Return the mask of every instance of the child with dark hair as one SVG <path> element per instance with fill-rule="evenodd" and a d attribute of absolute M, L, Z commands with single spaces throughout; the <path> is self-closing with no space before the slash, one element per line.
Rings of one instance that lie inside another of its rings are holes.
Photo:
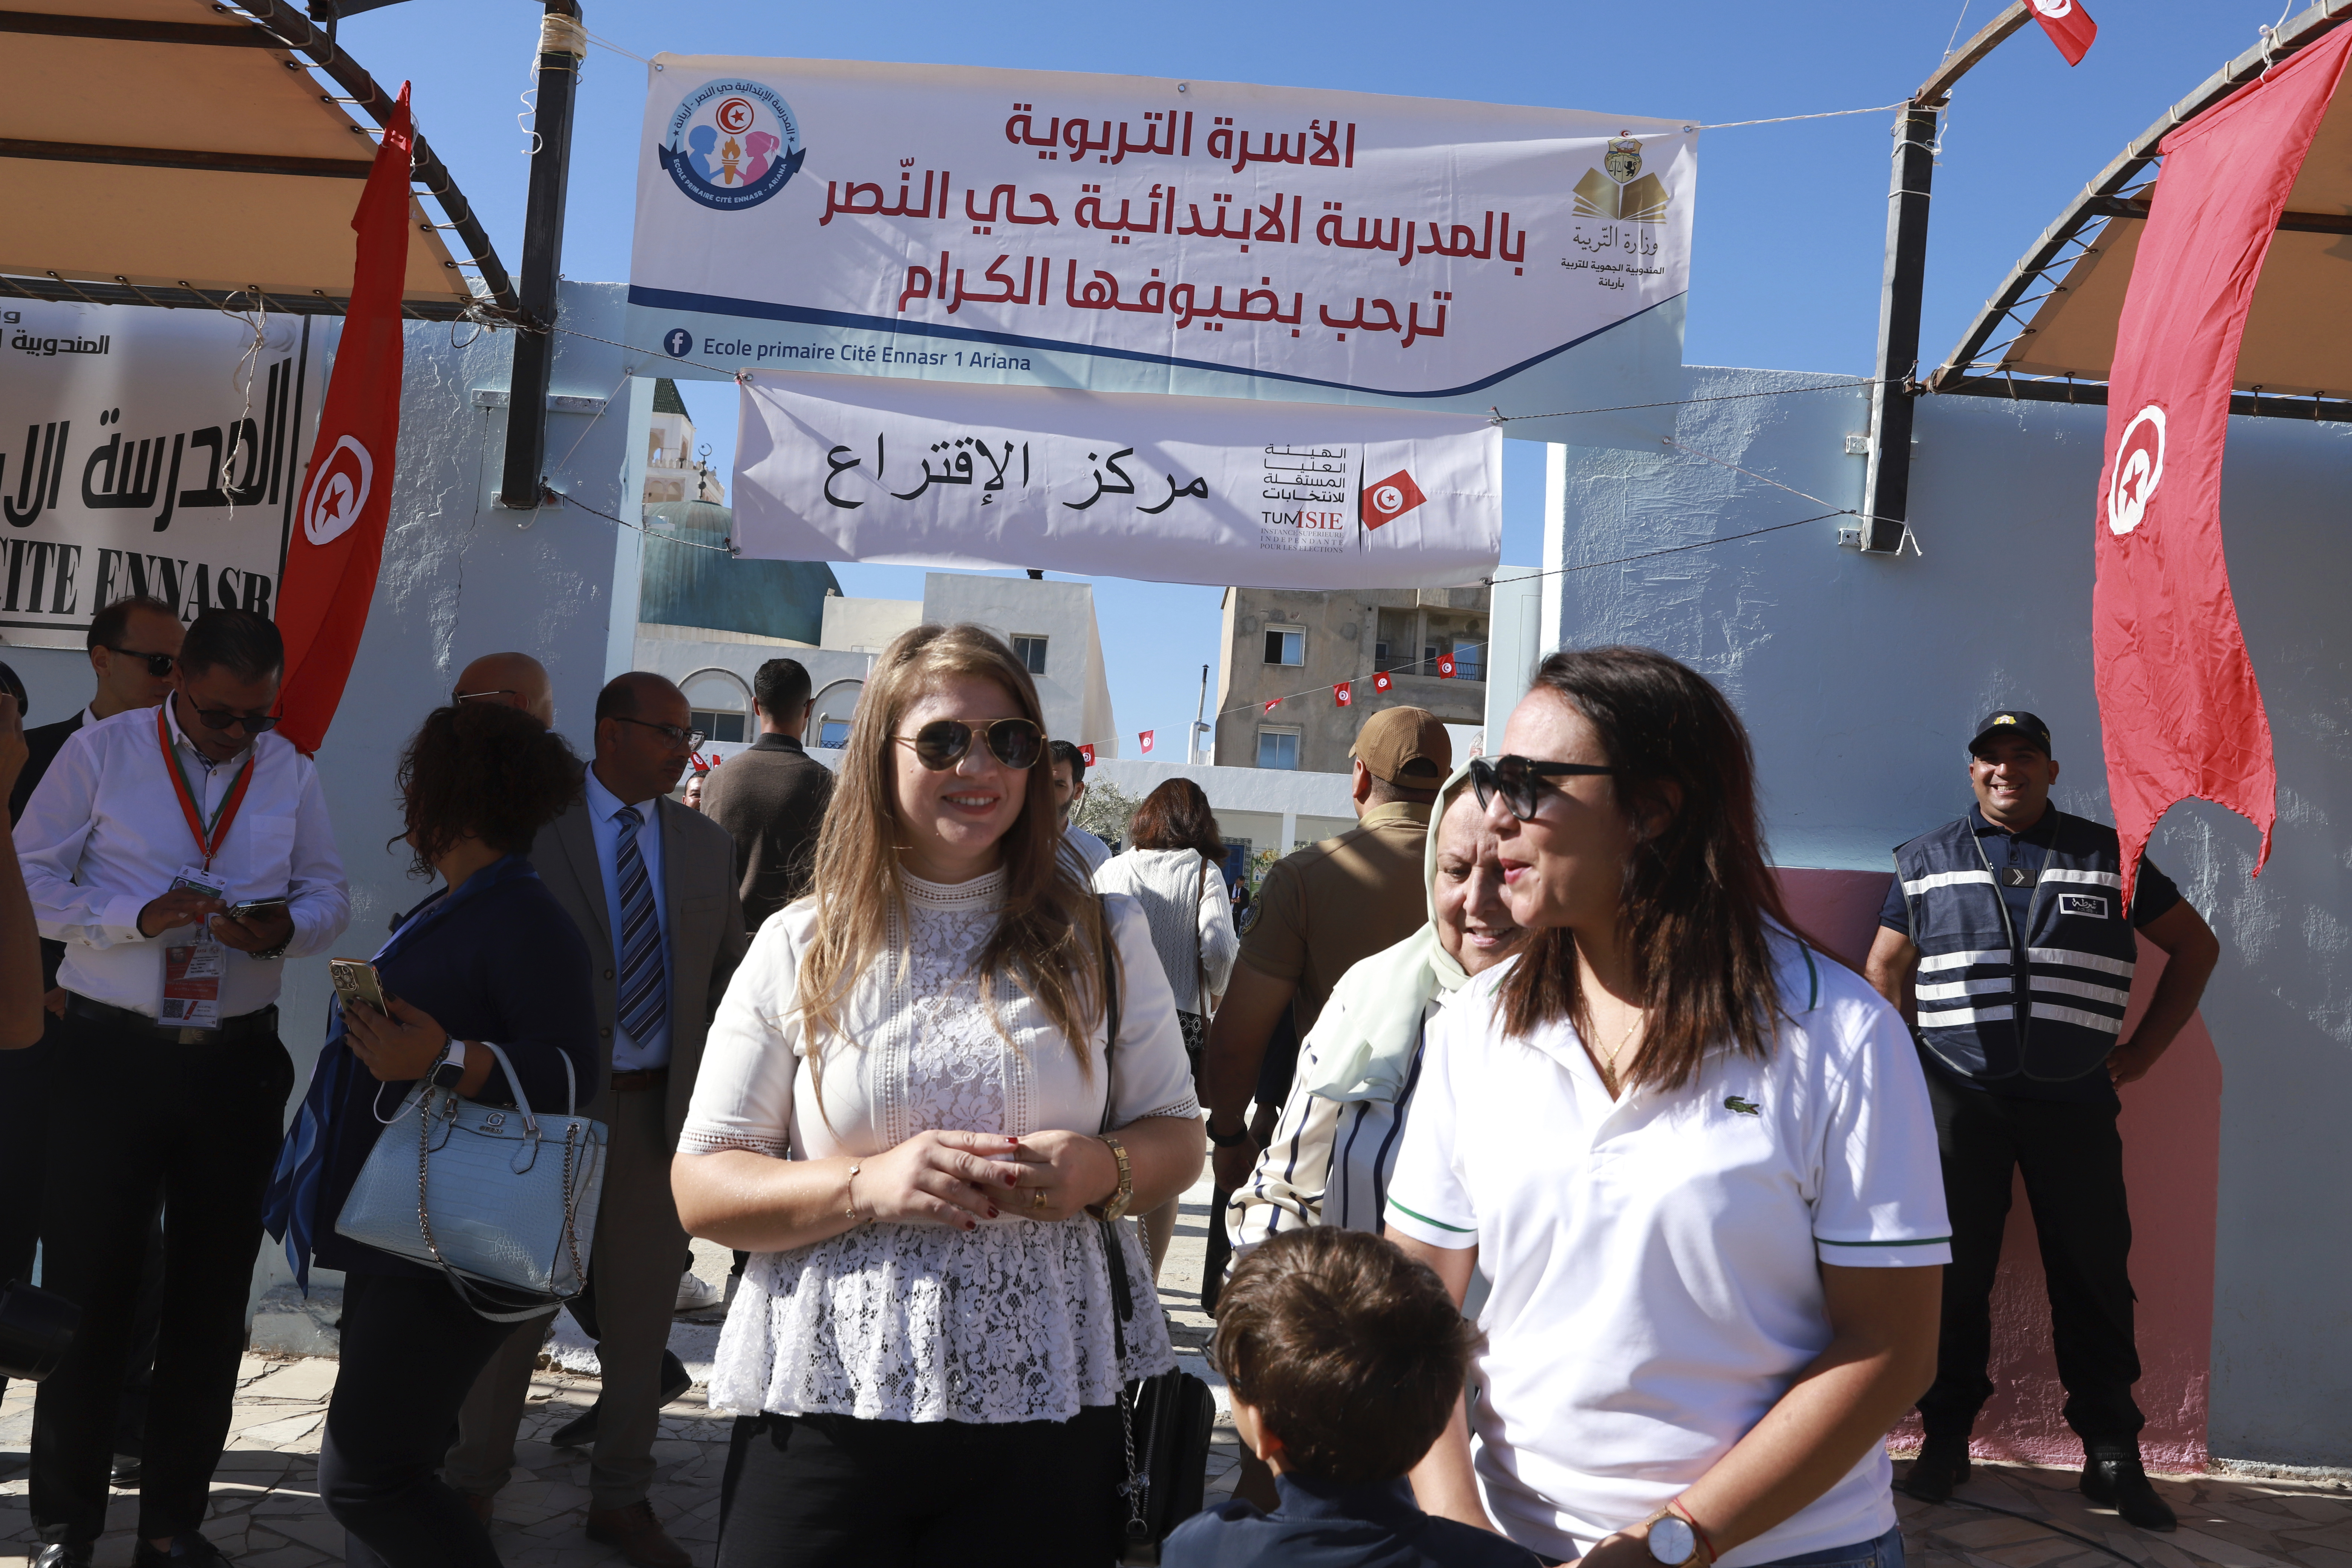
<path fill-rule="evenodd" d="M 1179 1568 L 1531 1568 L 1538 1559 L 1504 1537 L 1422 1511 L 1405 1478 L 1442 1434 L 1456 1407 L 1477 1337 L 1433 1271 L 1369 1232 L 1316 1226 L 1276 1235 L 1246 1257 L 1223 1289 L 1212 1355 L 1229 1384 L 1235 1426 L 1244 1441 L 1274 1472 L 1281 1506 L 1271 1514 L 1238 1499 L 1194 1516 L 1168 1538 L 1162 1562 Z"/>

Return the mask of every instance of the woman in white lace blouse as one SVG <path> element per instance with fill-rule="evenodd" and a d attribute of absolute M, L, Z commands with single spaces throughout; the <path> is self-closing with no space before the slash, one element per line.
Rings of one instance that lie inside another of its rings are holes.
<path fill-rule="evenodd" d="M 1096 899 L 1058 847 L 1040 705 L 1028 672 L 1003 643 L 980 627 L 923 626 L 894 641 L 867 679 L 818 847 L 813 892 L 765 923 L 738 972 L 710 1031 L 672 1179 L 682 1219 L 692 1233 L 754 1253 L 722 1335 L 709 1398 L 738 1419 L 723 1497 L 722 1568 L 738 1564 L 1104 1563 L 1113 1559 L 1126 1464 L 1117 1398 L 1122 1382 L 1171 1368 L 1173 1353 L 1134 1226 L 1114 1225 L 1133 1307 L 1118 1327 L 1099 1215 L 1148 1211 L 1191 1184 L 1204 1144 L 1172 999 L 1140 910 L 1127 898 Z M 1105 1074 L 1108 1003 L 1118 1017 L 1115 1058 Z M 1116 952 L 1115 989 L 1105 994 L 1105 952 Z"/>

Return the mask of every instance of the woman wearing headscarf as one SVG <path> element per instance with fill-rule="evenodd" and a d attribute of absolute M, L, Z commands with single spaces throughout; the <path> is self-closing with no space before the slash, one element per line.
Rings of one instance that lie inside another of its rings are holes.
<path fill-rule="evenodd" d="M 1466 763 L 1442 788 L 1423 859 L 1430 921 L 1407 940 L 1353 965 L 1342 977 L 1302 1049 L 1290 1095 L 1249 1183 L 1234 1193 L 1227 1208 L 1236 1259 L 1277 1232 L 1321 1223 L 1378 1232 L 1405 1116 L 1419 1081 L 1425 1026 L 1453 1005 L 1470 978 L 1504 963 L 1517 951 L 1522 934 L 1504 900 L 1496 837 L 1472 789 Z"/>

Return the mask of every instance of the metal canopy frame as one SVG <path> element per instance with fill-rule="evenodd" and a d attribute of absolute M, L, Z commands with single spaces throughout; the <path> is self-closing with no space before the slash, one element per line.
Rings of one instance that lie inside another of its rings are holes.
<path fill-rule="evenodd" d="M 2000 351 L 2033 330 L 2029 310 L 2066 287 L 2057 277 L 2095 248 L 2110 218 L 2145 218 L 2158 147 L 2163 138 L 2352 17 L 2352 0 L 2319 0 L 2255 47 L 2245 51 L 2181 100 L 2124 149 L 2040 237 L 1975 319 L 1945 363 L 1926 379 L 1925 390 L 1937 394 L 2102 405 L 2108 395 L 2105 383 L 2012 372 L 1999 358 Z M 2231 396 L 2232 414 L 2326 420 L 2352 420 L 2352 400 L 2240 391 Z M 2352 219 L 2331 215 L 2287 214 L 2279 228 L 2302 232 L 2352 233 Z"/>
<path fill-rule="evenodd" d="M 0 9 L 0 35 L 22 34 L 205 47 L 261 47 L 299 54 L 338 87 L 382 129 L 396 100 L 303 12 L 279 0 L 242 0 L 214 9 L 248 21 L 247 28 Z M 476 316 L 511 323 L 523 313 L 514 283 L 452 174 L 419 132 L 413 144 L 411 182 L 433 198 L 465 252 L 449 265 L 478 268 L 485 292 L 471 302 L 404 301 L 402 312 L 414 320 L 449 320 Z M 0 294 L 35 300 L 187 308 L 266 309 L 288 314 L 342 314 L 348 296 L 163 287 L 66 278 L 52 270 L 39 277 L 0 273 Z M 258 155 L 13 141 L 0 141 L 2 157 L 366 179 L 373 160 L 285 159 Z"/>

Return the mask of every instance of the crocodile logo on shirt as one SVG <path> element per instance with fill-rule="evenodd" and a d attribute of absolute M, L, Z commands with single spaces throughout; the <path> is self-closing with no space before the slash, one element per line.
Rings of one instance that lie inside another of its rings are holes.
<path fill-rule="evenodd" d="M 1729 1095 L 1724 1100 L 1725 1109 L 1739 1114 L 1760 1117 L 1760 1107 L 1753 1102 L 1736 1095 Z"/>

